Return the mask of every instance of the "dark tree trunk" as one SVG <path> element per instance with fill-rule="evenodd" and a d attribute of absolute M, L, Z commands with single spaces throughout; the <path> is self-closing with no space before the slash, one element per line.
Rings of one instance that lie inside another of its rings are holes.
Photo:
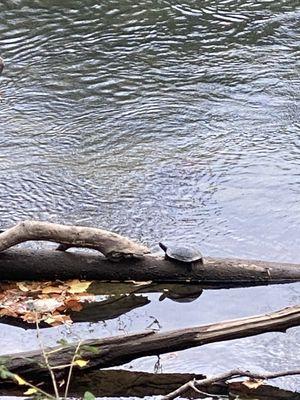
<path fill-rule="evenodd" d="M 131 260 L 123 260 L 119 262 L 113 262 L 98 254 L 63 252 L 51 250 L 38 250 L 10 249 L 0 253 L 0 280 L 53 280 L 58 279 L 63 280 L 76 278 L 92 280 L 115 281 L 125 281 L 132 280 L 136 281 L 171 282 L 176 283 L 195 282 L 210 286 L 221 286 L 226 287 L 260 285 L 296 282 L 300 280 L 300 264 L 281 263 L 251 260 L 212 258 L 214 257 L 205 257 L 203 264 L 199 263 L 194 265 L 191 269 L 182 264 L 171 262 L 157 255 L 145 255 L 143 259 Z"/>

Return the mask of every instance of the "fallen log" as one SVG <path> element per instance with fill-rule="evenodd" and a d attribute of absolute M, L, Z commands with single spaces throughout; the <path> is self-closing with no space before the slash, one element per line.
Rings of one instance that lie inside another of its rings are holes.
<path fill-rule="evenodd" d="M 83 341 L 80 345 L 80 357 L 90 362 L 83 369 L 90 370 L 124 364 L 137 358 L 182 350 L 211 343 L 247 337 L 268 332 L 284 332 L 289 328 L 300 325 L 300 305 L 279 310 L 272 313 L 227 321 L 197 327 L 166 332 L 145 331 L 141 333 Z M 2 362 L 11 372 L 19 374 L 29 379 L 40 378 L 49 372 L 44 363 L 41 351 L 28 352 L 6 355 Z M 46 349 L 51 367 L 63 366 L 59 369 L 61 377 L 66 373 L 67 366 L 71 361 L 78 343 L 74 343 L 64 346 Z"/>
<path fill-rule="evenodd" d="M 81 279 L 107 281 L 147 281 L 169 283 L 182 283 L 187 282 L 200 283 L 207 287 L 231 287 L 264 285 L 295 282 L 300 281 L 300 264 L 295 264 L 237 259 L 205 257 L 203 263 L 196 264 L 190 269 L 178 263 L 171 262 L 158 255 L 152 254 L 146 255 L 141 259 L 124 259 L 118 262 L 113 262 L 97 253 L 64 252 L 48 250 L 10 249 L 0 253 L 0 280 L 53 280 L 57 279 L 64 280 L 77 278 Z"/>
<path fill-rule="evenodd" d="M 136 371 L 119 370 L 86 371 L 83 375 L 82 373 L 75 374 L 71 380 L 69 391 L 69 397 L 78 398 L 82 398 L 87 389 L 94 394 L 95 397 L 138 397 L 166 395 L 170 392 L 175 390 L 186 382 L 194 379 L 198 380 L 206 378 L 204 375 L 188 373 L 151 373 Z M 241 382 L 233 382 L 229 383 L 221 382 L 205 386 L 205 390 L 211 394 L 227 396 L 234 393 L 235 396 L 239 396 L 247 395 L 258 400 L 300 400 L 300 394 L 278 388 L 264 384 L 256 388 L 248 388 Z M 24 392 L 24 387 L 17 385 L 13 382 L 7 381 L 0 381 L 0 396 L 22 396 Z M 49 375 L 49 380 L 45 380 L 39 387 L 48 393 L 51 393 L 53 389 L 51 380 Z M 196 398 L 208 397 L 198 393 L 191 389 L 184 393 L 181 397 Z"/>
<path fill-rule="evenodd" d="M 169 282 L 196 282 L 210 285 L 241 286 L 294 282 L 300 280 L 300 266 L 296 264 L 287 264 L 252 260 L 222 259 L 207 257 L 196 262 L 182 263 L 172 261 L 158 255 L 151 254 L 148 248 L 125 237 L 102 229 L 76 226 L 68 226 L 46 222 L 36 221 L 24 221 L 0 234 L 0 280 L 19 280 L 68 279 L 77 278 L 110 281 L 114 280 L 121 281 L 131 280 L 138 281 Z M 72 254 L 59 251 L 40 251 L 10 250 L 10 247 L 31 240 L 45 240 L 60 243 L 59 250 L 66 250 L 71 247 L 80 247 L 97 250 L 104 255 Z"/>

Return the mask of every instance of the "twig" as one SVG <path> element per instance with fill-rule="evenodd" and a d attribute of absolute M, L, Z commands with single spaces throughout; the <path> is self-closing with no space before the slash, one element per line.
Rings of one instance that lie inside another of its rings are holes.
<path fill-rule="evenodd" d="M 37 312 L 36 314 L 36 321 L 37 336 L 42 353 L 46 366 L 49 371 L 51 378 L 55 394 L 56 399 L 60 399 L 60 397 L 58 389 L 55 375 L 49 362 L 48 357 L 45 351 L 45 349 L 43 343 L 41 339 Z"/>
<path fill-rule="evenodd" d="M 181 386 L 177 389 L 162 397 L 161 400 L 171 400 L 177 397 L 185 392 L 190 388 L 191 388 L 197 391 L 199 386 L 207 386 L 217 382 L 240 377 L 249 377 L 253 379 L 259 379 L 263 380 L 274 379 L 279 377 L 295 375 L 300 375 L 300 370 L 295 370 L 281 371 L 273 373 L 271 372 L 261 373 L 246 371 L 238 369 L 235 369 L 230 371 L 213 376 L 212 377 L 199 380 L 193 380 L 188 382 Z"/>
<path fill-rule="evenodd" d="M 68 376 L 67 378 L 67 382 L 66 384 L 64 398 L 66 398 L 67 399 L 69 388 L 71 378 L 74 365 L 75 360 L 77 356 L 78 352 L 82 342 L 80 341 L 79 341 L 75 350 L 71 363 L 69 370 Z"/>
<path fill-rule="evenodd" d="M 219 399 L 224 397 L 225 399 L 225 396 L 220 395 L 216 395 L 208 393 L 202 390 L 199 390 L 195 385 L 195 383 L 196 379 L 193 379 L 195 380 L 188 382 L 190 383 L 189 387 L 193 389 L 196 392 L 202 395 L 209 396 L 212 398 Z M 226 397 L 227 399 L 227 396 Z"/>

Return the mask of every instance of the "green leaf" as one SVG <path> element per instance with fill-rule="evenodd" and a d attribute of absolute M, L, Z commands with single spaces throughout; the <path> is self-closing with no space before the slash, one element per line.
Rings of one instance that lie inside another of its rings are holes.
<path fill-rule="evenodd" d="M 100 353 L 100 348 L 95 346 L 89 345 L 82 345 L 80 349 L 83 352 L 88 352 L 96 354 Z"/>
<path fill-rule="evenodd" d="M 8 362 L 9 358 L 4 356 L 1 356 L 0 359 L 0 366 L 3 366 Z"/>
<path fill-rule="evenodd" d="M 87 391 L 84 393 L 83 400 L 95 400 L 95 397 L 91 392 Z"/>
<path fill-rule="evenodd" d="M 0 367 L 0 376 L 2 379 L 6 379 L 11 377 L 11 374 L 6 368 Z"/>

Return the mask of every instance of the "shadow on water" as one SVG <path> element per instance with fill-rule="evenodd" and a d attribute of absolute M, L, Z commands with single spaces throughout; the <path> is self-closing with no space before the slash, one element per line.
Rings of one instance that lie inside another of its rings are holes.
<path fill-rule="evenodd" d="M 198 245 L 209 255 L 297 262 L 300 258 L 299 153 L 299 74 L 297 67 L 299 56 L 299 7 L 296 1 L 239 0 L 178 2 L 165 0 L 107 1 L 5 0 L 0 3 L 0 54 L 7 63 L 0 79 L 1 102 L 0 107 L 0 226 L 6 227 L 21 219 L 31 218 L 108 228 L 154 245 L 160 240 L 178 240 Z M 89 324 L 81 322 L 70 328 L 44 329 L 45 340 L 54 343 L 58 335 L 73 338 L 112 333 L 116 331 L 144 328 L 157 318 L 164 330 L 266 312 L 298 302 L 300 290 L 299 284 L 282 286 L 212 291 L 208 290 L 189 304 L 171 301 L 170 292 L 162 302 L 155 293 L 149 295 L 150 302 L 141 308 L 134 307 L 110 322 Z M 165 371 L 213 373 L 242 365 L 250 369 L 272 370 L 298 367 L 299 329 L 291 329 L 284 335 L 274 333 L 215 346 L 162 359 Z M 1 326 L 0 339 L 6 343 L 5 350 L 27 349 L 36 345 L 35 338 L 14 327 Z M 134 362 L 139 369 L 153 369 L 153 358 Z M 281 382 L 291 389 L 299 389 L 299 380 L 291 378 Z"/>

